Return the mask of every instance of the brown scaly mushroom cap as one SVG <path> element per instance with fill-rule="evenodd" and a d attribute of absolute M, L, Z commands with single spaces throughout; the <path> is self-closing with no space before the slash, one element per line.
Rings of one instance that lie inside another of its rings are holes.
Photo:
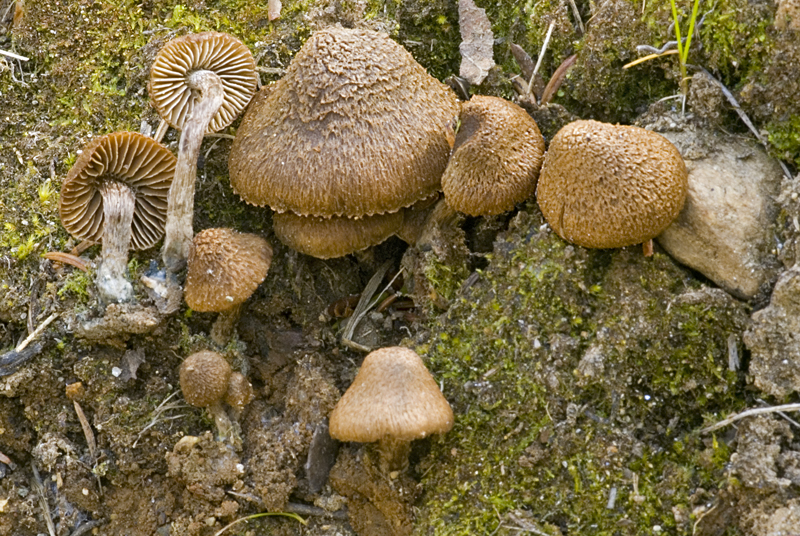
<path fill-rule="evenodd" d="M 434 434 L 447 432 L 452 428 L 454 421 L 452 409 L 417 353 L 410 349 L 399 347 L 390 347 L 374 351 L 366 356 L 354 381 L 331 413 L 329 425 L 330 436 L 341 441 L 370 442 L 379 441 L 391 444 L 391 448 L 400 448 L 402 444 Z M 408 446 L 404 445 L 405 461 L 401 458 L 400 463 L 389 463 L 389 468 L 395 468 L 407 461 Z M 380 447 L 382 452 L 382 467 L 384 456 L 391 457 L 395 455 Z"/>
<path fill-rule="evenodd" d="M 186 121 L 192 114 L 197 98 L 188 82 L 189 77 L 194 71 L 203 70 L 214 72 L 219 78 L 224 88 L 224 100 L 207 126 L 206 133 L 216 132 L 231 124 L 247 105 L 256 89 L 255 61 L 249 49 L 238 39 L 228 34 L 216 32 L 203 32 L 173 39 L 160 50 L 152 66 L 148 89 L 151 101 L 161 117 L 177 130 L 182 130 Z"/>
<path fill-rule="evenodd" d="M 403 224 L 403 210 L 393 213 L 374 215 L 356 219 L 341 217 L 326 218 L 311 216 L 299 216 L 289 212 L 281 214 L 275 213 L 273 217 L 273 229 L 276 235 L 284 244 L 301 253 L 324 259 L 344 256 L 382 242 L 397 232 Z"/>
<path fill-rule="evenodd" d="M 168 270 L 174 273 L 183 268 L 189 253 L 193 232 L 192 224 L 197 161 L 204 134 L 214 132 L 230 124 L 247 105 L 256 88 L 255 62 L 249 50 L 241 41 L 227 34 L 215 32 L 204 32 L 174 39 L 160 50 L 154 62 L 148 87 L 153 104 L 163 119 L 182 131 L 175 177 L 169 196 L 163 259 Z"/>
<path fill-rule="evenodd" d="M 488 96 L 474 96 L 462 106 L 460 127 L 455 139 L 454 149 L 442 180 L 442 186 L 447 203 L 456 210 L 474 216 L 499 214 L 510 210 L 518 203 L 530 197 L 534 194 L 545 151 L 544 140 L 534 120 L 519 106 L 500 98 Z"/>
<path fill-rule="evenodd" d="M 195 236 L 189 258 L 188 271 L 185 286 L 185 300 L 192 309 L 202 312 L 218 312 L 228 310 L 246 301 L 265 278 L 272 260 L 272 249 L 266 240 L 256 235 L 238 232 L 231 229 L 221 228 L 203 230 Z"/>
<path fill-rule="evenodd" d="M 451 90 L 427 74 L 406 50 L 383 34 L 359 29 L 330 28 L 314 33 L 293 59 L 284 77 L 269 88 L 262 89 L 254 98 L 239 129 L 231 151 L 229 163 L 231 186 L 247 202 L 258 206 L 268 205 L 278 212 L 290 211 L 300 215 L 359 217 L 396 211 L 438 191 L 449 153 L 445 124 L 458 113 L 459 102 Z"/>
<path fill-rule="evenodd" d="M 685 164 L 678 150 L 664 136 L 638 127 L 613 125 L 589 120 L 572 122 L 561 129 L 552 140 L 543 165 L 537 189 L 537 198 L 544 217 L 558 235 L 570 242 L 588 248 L 616 248 L 642 243 L 658 235 L 677 217 L 683 206 L 688 187 L 688 178 Z"/>
<path fill-rule="evenodd" d="M 230 378 L 232 371 L 230 366 L 223 356 L 215 352 L 207 351 L 202 351 L 191 355 L 185 359 L 180 368 L 179 373 L 180 386 L 185 399 L 190 404 L 197 407 L 208 407 L 220 402 L 227 392 Z"/>
<path fill-rule="evenodd" d="M 60 199 L 59 214 L 65 229 L 77 238 L 103 243 L 102 261 L 97 274 L 97 285 L 105 301 L 126 301 L 133 297 L 132 287 L 124 276 L 129 248 L 146 249 L 153 246 L 163 235 L 166 216 L 168 191 L 172 182 L 177 159 L 168 149 L 151 139 L 135 132 L 116 132 L 96 139 L 85 147 L 63 182 Z"/>

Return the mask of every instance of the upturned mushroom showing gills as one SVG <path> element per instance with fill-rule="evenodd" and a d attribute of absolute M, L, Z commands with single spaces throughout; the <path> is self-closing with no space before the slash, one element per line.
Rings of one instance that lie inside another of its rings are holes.
<path fill-rule="evenodd" d="M 454 421 L 452 409 L 417 353 L 412 350 L 401 347 L 390 347 L 374 351 L 366 356 L 354 381 L 334 408 L 329 421 L 330 436 L 341 441 L 370 442 L 378 441 L 381 469 L 386 473 L 397 470 L 403 470 L 407 467 L 411 441 L 423 438 L 431 434 L 444 433 L 452 428 Z"/>
<path fill-rule="evenodd" d="M 218 131 L 231 123 L 246 106 L 256 89 L 255 62 L 249 50 L 241 41 L 227 34 L 215 32 L 203 32 L 174 39 L 165 45 L 158 54 L 152 66 L 149 87 L 151 101 L 163 119 L 173 127 L 182 131 L 179 145 L 178 162 L 172 189 L 170 190 L 163 257 L 167 269 L 174 273 L 182 269 L 185 264 L 193 234 L 192 228 L 195 181 L 200 147 L 205 134 Z"/>
<path fill-rule="evenodd" d="M 248 203 L 261 206 L 268 205 L 278 213 L 289 212 L 301 216 L 361 218 L 367 216 L 396 212 L 438 191 L 450 150 L 446 135 L 446 123 L 458 113 L 459 104 L 454 93 L 427 73 L 404 48 L 381 33 L 357 29 L 330 28 L 314 33 L 293 59 L 282 79 L 256 94 L 237 132 L 229 159 L 230 178 L 233 189 Z"/>
<path fill-rule="evenodd" d="M 572 122 L 562 128 L 552 140 L 544 161 L 537 188 L 537 199 L 544 217 L 557 234 L 568 241 L 587 248 L 615 248 L 639 244 L 656 237 L 677 217 L 683 206 L 688 187 L 687 168 L 677 148 L 661 135 L 638 127 L 614 125 L 588 120 Z"/>
<path fill-rule="evenodd" d="M 170 151 L 150 138 L 134 132 L 117 132 L 96 139 L 85 147 L 63 182 L 60 199 L 59 214 L 65 229 L 77 238 L 102 243 L 102 257 L 96 276 L 96 284 L 102 300 L 106 302 L 122 302 L 133 299 L 133 288 L 125 276 L 129 248 L 144 249 L 152 247 L 163 236 L 167 205 L 167 195 L 175 173 L 176 158 Z"/>
<path fill-rule="evenodd" d="M 456 210 L 473 216 L 494 215 L 509 211 L 518 203 L 530 197 L 534 194 L 545 151 L 544 140 L 535 122 L 523 108 L 501 98 L 476 95 L 462 105 L 460 118 L 461 124 L 456 136 L 452 154 L 442 179 L 442 186 L 447 204 Z"/>
<path fill-rule="evenodd" d="M 242 233 L 226 228 L 216 228 L 203 230 L 195 236 L 190 250 L 184 298 L 189 306 L 195 311 L 220 313 L 212 329 L 212 339 L 219 344 L 225 344 L 232 331 L 234 323 L 238 320 L 239 308 L 253 293 L 265 278 L 271 263 L 272 249 L 266 240 L 253 234 Z"/>

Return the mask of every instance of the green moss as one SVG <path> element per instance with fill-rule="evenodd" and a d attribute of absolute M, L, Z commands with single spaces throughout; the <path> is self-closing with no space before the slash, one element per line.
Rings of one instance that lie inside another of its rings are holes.
<path fill-rule="evenodd" d="M 740 332 L 747 316 L 744 308 L 725 294 L 701 288 L 664 254 L 645 259 L 637 248 L 615 251 L 592 251 L 568 245 L 549 231 L 539 231 L 540 216 L 521 213 L 506 236 L 497 242 L 489 268 L 481 274 L 481 280 L 453 304 L 446 317 L 436 324 L 431 342 L 420 349 L 456 411 L 456 427 L 437 442 L 421 470 L 427 495 L 417 531 L 421 534 L 453 535 L 490 533 L 515 510 L 539 522 L 554 524 L 567 533 L 643 534 L 659 524 L 664 530 L 677 528 L 672 508 L 691 504 L 690 490 L 698 486 L 714 491 L 724 479 L 725 449 L 717 443 L 712 457 L 693 431 L 703 423 L 702 414 L 737 409 L 743 378 L 727 369 L 728 335 Z M 616 498 L 614 508 L 606 508 L 613 492 Z M 695 467 L 702 456 L 708 458 L 703 468 Z"/>
<path fill-rule="evenodd" d="M 771 144 L 774 156 L 789 162 L 800 168 L 800 115 L 791 115 L 788 120 L 782 121 L 775 121 L 768 123 L 765 127 L 768 133 L 769 140 Z"/>

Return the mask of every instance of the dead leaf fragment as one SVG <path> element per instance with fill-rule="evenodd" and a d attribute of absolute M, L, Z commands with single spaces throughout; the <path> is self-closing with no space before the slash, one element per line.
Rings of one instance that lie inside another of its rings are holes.
<path fill-rule="evenodd" d="M 493 59 L 493 48 L 494 38 L 489 20 L 483 8 L 477 8 L 473 0 L 459 0 L 459 22 L 462 40 L 459 48 L 462 58 L 460 69 L 460 76 L 468 80 L 471 84 L 478 85 L 485 79 L 490 69 L 496 65 Z"/>
<path fill-rule="evenodd" d="M 268 17 L 269 21 L 277 20 L 281 18 L 281 11 L 282 5 L 280 0 L 268 0 Z"/>

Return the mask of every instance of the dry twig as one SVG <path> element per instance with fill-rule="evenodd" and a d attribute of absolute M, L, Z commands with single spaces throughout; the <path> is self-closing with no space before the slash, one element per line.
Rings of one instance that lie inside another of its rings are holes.
<path fill-rule="evenodd" d="M 744 418 L 764 414 L 786 412 L 800 411 L 800 403 L 796 403 L 792 404 L 787 404 L 783 405 L 750 409 L 739 413 L 701 430 L 700 433 L 708 433 L 717 430 Z"/>

